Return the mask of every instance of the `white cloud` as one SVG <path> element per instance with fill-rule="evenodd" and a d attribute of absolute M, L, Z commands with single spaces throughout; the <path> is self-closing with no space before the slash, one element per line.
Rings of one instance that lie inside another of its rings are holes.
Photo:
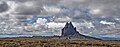
<path fill-rule="evenodd" d="M 47 21 L 47 19 L 43 18 L 38 18 L 36 21 L 37 24 L 44 25 Z"/>
<path fill-rule="evenodd" d="M 94 27 L 93 23 L 85 21 L 83 23 L 79 23 L 73 22 L 73 24 L 74 26 L 79 28 L 83 27 L 90 28 L 88 29 L 93 28 L 94 28 Z"/>
<path fill-rule="evenodd" d="M 59 23 L 53 22 L 49 22 L 48 24 L 47 22 L 48 28 L 54 28 L 52 29 L 64 27 L 65 23 Z"/>
<path fill-rule="evenodd" d="M 114 22 L 110 22 L 104 21 L 100 21 L 100 23 L 105 24 L 111 25 L 112 24 L 116 24 Z"/>
<path fill-rule="evenodd" d="M 65 18 L 64 16 L 62 17 L 56 18 L 55 21 L 64 22 L 68 22 L 73 20 L 71 18 L 67 16 Z"/>
<path fill-rule="evenodd" d="M 10 14 L 14 12 L 15 12 L 15 10 L 18 6 L 18 4 L 13 1 L 7 1 L 6 3 L 8 4 L 9 8 L 10 9 L 6 12 L 2 13 L 2 15 L 6 14 Z"/>
<path fill-rule="evenodd" d="M 52 12 L 56 13 L 60 12 L 61 9 L 54 6 L 43 6 L 44 10 L 51 13 Z"/>
<path fill-rule="evenodd" d="M 89 12 L 92 14 L 100 14 L 101 12 L 101 10 L 99 9 L 93 9 Z"/>
<path fill-rule="evenodd" d="M 34 6 L 34 3 L 32 2 L 28 2 L 30 1 L 24 3 L 24 5 L 28 7 L 30 7 Z"/>

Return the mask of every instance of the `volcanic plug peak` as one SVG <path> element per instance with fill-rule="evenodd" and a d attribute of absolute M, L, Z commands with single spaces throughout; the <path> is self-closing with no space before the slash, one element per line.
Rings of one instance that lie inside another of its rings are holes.
<path fill-rule="evenodd" d="M 69 22 L 67 22 L 65 26 L 62 30 L 62 35 L 60 36 L 67 38 L 74 38 L 87 39 L 99 39 L 97 38 L 96 38 L 84 35 L 79 33 L 76 29 L 77 28 L 73 26 L 72 22 L 67 23 Z"/>

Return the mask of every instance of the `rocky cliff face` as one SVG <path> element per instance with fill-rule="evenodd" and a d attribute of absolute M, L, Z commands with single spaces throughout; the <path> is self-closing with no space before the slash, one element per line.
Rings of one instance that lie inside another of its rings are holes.
<path fill-rule="evenodd" d="M 60 36 L 67 38 L 74 38 L 87 39 L 99 39 L 97 38 L 96 38 L 88 36 L 83 35 L 79 33 L 76 29 L 77 28 L 73 26 L 72 23 L 72 22 L 67 23 L 69 22 L 67 22 L 65 26 L 62 30 L 62 35 Z"/>

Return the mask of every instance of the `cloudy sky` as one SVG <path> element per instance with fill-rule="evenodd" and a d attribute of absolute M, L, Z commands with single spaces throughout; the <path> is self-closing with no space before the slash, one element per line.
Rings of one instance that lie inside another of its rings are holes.
<path fill-rule="evenodd" d="M 75 27 L 77 27 L 77 30 L 81 33 L 87 34 L 91 33 L 91 32 L 84 30 L 86 31 L 83 31 L 81 30 L 83 26 L 89 29 L 91 28 L 95 28 L 95 26 L 89 21 L 91 21 L 95 18 L 105 18 L 114 17 L 118 17 L 120 16 L 119 12 L 120 14 L 120 6 L 119 4 L 120 0 L 0 0 L 0 33 L 1 35 L 10 34 L 30 34 L 47 35 L 60 35 L 61 31 L 61 30 L 64 26 L 66 22 L 72 21 Z M 106 24 L 106 23 L 104 22 L 106 21 L 101 21 L 100 23 Z M 111 24 L 115 24 L 109 22 L 107 24 Z M 80 23 L 83 21 L 85 23 Z"/>

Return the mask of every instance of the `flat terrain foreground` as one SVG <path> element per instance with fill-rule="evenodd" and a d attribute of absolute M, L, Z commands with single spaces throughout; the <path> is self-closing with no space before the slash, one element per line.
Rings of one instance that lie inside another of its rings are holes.
<path fill-rule="evenodd" d="M 60 39 L 50 39 L 36 38 L 1 38 L 0 41 L 0 47 L 120 47 L 120 41 L 112 41 L 98 40 L 74 40 Z"/>

